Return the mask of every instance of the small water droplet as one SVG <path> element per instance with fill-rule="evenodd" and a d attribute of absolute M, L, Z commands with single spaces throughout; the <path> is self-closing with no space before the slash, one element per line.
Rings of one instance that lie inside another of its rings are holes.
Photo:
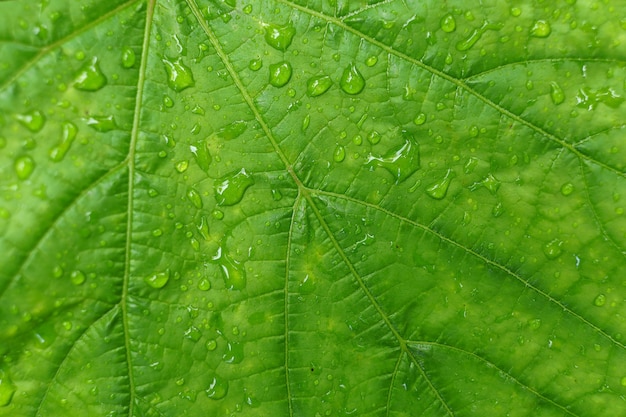
<path fill-rule="evenodd" d="M 98 132 L 105 133 L 118 128 L 118 126 L 113 116 L 109 115 L 110 116 L 92 116 L 88 118 L 84 119 L 87 125 Z"/>
<path fill-rule="evenodd" d="M 301 128 L 302 132 L 305 132 L 308 128 L 310 124 L 310 116 L 308 113 L 303 119 L 303 120 Z"/>
<path fill-rule="evenodd" d="M 222 275 L 224 282 L 226 288 L 230 290 L 241 290 L 245 288 L 246 284 L 246 276 L 244 267 L 241 263 L 232 259 L 227 254 L 223 254 L 220 247 L 218 254 L 214 259 L 214 260 L 218 261 L 222 271 Z"/>
<path fill-rule="evenodd" d="M 368 67 L 371 67 L 375 65 L 378 61 L 378 57 L 376 56 L 371 56 L 367 58 L 365 62 Z"/>
<path fill-rule="evenodd" d="M 500 217 L 504 212 L 504 208 L 502 203 L 500 202 L 498 202 L 492 209 L 492 215 L 495 217 Z"/>
<path fill-rule="evenodd" d="M 133 67 L 136 61 L 136 55 L 134 51 L 134 50 L 129 47 L 127 47 L 123 49 L 121 58 L 123 67 L 128 69 Z"/>
<path fill-rule="evenodd" d="M 83 284 L 85 282 L 86 278 L 85 274 L 81 271 L 79 270 L 75 270 L 71 272 L 70 276 L 70 280 L 73 284 L 78 286 L 79 285 Z"/>
<path fill-rule="evenodd" d="M 512 7 L 510 10 L 510 14 L 515 17 L 519 17 L 520 16 L 522 12 L 521 8 L 517 7 Z"/>
<path fill-rule="evenodd" d="M 209 398 L 216 400 L 221 399 L 225 397 L 228 391 L 229 386 L 228 381 L 216 375 L 211 378 L 209 383 L 209 387 L 206 389 L 206 393 Z"/>
<path fill-rule="evenodd" d="M 261 69 L 263 64 L 262 60 L 260 59 L 253 59 L 249 61 L 248 68 L 253 71 L 257 71 Z"/>
<path fill-rule="evenodd" d="M 192 204 L 198 209 L 200 209 L 203 207 L 203 203 L 202 198 L 199 192 L 193 188 L 190 188 L 187 193 L 187 197 Z"/>
<path fill-rule="evenodd" d="M 181 173 L 185 172 L 188 168 L 189 164 L 187 160 L 183 160 L 183 161 L 178 162 L 175 166 L 176 171 L 180 173 Z"/>
<path fill-rule="evenodd" d="M 365 85 L 365 80 L 354 64 L 350 64 L 347 68 L 344 69 L 342 76 L 340 80 L 340 86 L 342 90 L 348 94 L 355 95 L 360 93 L 364 89 Z"/>
<path fill-rule="evenodd" d="M 145 282 L 151 287 L 157 289 L 163 288 L 166 285 L 170 278 L 170 270 L 168 269 L 163 272 L 156 273 L 150 276 L 144 278 Z"/>
<path fill-rule="evenodd" d="M 35 161 L 28 155 L 19 157 L 15 160 L 14 167 L 15 172 L 19 180 L 25 180 L 29 178 L 34 170 L 35 166 Z"/>
<path fill-rule="evenodd" d="M 466 39 L 459 41 L 456 45 L 456 49 L 460 51 L 464 51 L 468 50 L 473 47 L 486 31 L 491 30 L 498 30 L 502 28 L 502 24 L 493 24 L 485 21 L 481 27 L 474 29 Z"/>
<path fill-rule="evenodd" d="M 419 125 L 425 124 L 427 117 L 424 113 L 420 113 L 413 119 L 414 124 Z"/>
<path fill-rule="evenodd" d="M 280 201 L 282 198 L 283 197 L 281 192 L 277 189 L 272 189 L 271 191 L 272 197 L 274 201 Z"/>
<path fill-rule="evenodd" d="M 441 19 L 440 24 L 441 29 L 445 32 L 450 33 L 456 30 L 456 23 L 455 19 L 451 14 L 447 14 Z"/>
<path fill-rule="evenodd" d="M 319 76 L 311 78 L 307 81 L 307 94 L 311 97 L 316 97 L 321 95 L 325 93 L 330 88 L 332 84 L 332 79 L 328 76 Z"/>
<path fill-rule="evenodd" d="M 195 326 L 191 326 L 184 332 L 184 337 L 193 341 L 196 342 L 201 338 L 202 334 L 200 330 L 196 327 Z"/>
<path fill-rule="evenodd" d="M 489 190 L 491 194 L 495 194 L 498 190 L 501 184 L 501 182 L 495 178 L 492 174 L 488 174 L 485 178 L 478 182 L 476 182 L 468 188 L 473 191 L 481 187 L 484 187 Z"/>
<path fill-rule="evenodd" d="M 77 126 L 70 122 L 63 123 L 61 141 L 54 147 L 49 150 L 49 156 L 52 161 L 58 162 L 62 160 L 66 154 L 75 138 L 78 131 Z"/>
<path fill-rule="evenodd" d="M 211 284 L 209 280 L 205 278 L 204 278 L 200 280 L 198 284 L 198 289 L 202 291 L 207 291 L 211 288 Z"/>
<path fill-rule="evenodd" d="M 605 305 L 606 301 L 606 296 L 603 294 L 599 294 L 594 300 L 594 305 L 600 307 Z"/>
<path fill-rule="evenodd" d="M 411 135 L 404 134 L 405 143 L 396 149 L 391 149 L 388 153 L 381 157 L 377 157 L 370 154 L 367 160 L 367 164 L 371 167 L 381 167 L 388 171 L 395 179 L 396 184 L 403 182 L 419 169 L 420 165 L 419 158 L 419 148 Z"/>
<path fill-rule="evenodd" d="M 562 185 L 560 190 L 562 194 L 562 195 L 566 196 L 571 195 L 574 190 L 574 185 L 571 183 L 566 183 Z"/>
<path fill-rule="evenodd" d="M 79 71 L 74 80 L 74 87 L 80 90 L 93 92 L 98 90 L 105 86 L 107 82 L 107 79 L 100 68 L 98 57 L 94 57 L 84 65 Z"/>
<path fill-rule="evenodd" d="M 216 349 L 217 348 L 217 344 L 216 340 L 212 339 L 206 342 L 205 346 L 207 350 L 212 351 Z"/>
<path fill-rule="evenodd" d="M 238 120 L 231 123 L 219 129 L 216 134 L 223 139 L 227 140 L 231 140 L 237 138 L 245 132 L 247 128 L 247 122 L 242 120 Z"/>
<path fill-rule="evenodd" d="M 380 133 L 374 130 L 369 134 L 368 134 L 367 138 L 370 143 L 374 145 L 379 143 L 381 139 L 381 137 Z"/>
<path fill-rule="evenodd" d="M 450 169 L 448 169 L 443 179 L 438 182 L 433 184 L 426 189 L 426 193 L 431 197 L 435 199 L 439 200 L 443 199 L 446 195 L 453 176 L 453 171 Z"/>
<path fill-rule="evenodd" d="M 242 199 L 247 188 L 254 184 L 254 180 L 250 174 L 246 172 L 246 170 L 242 168 L 241 170 L 233 174 L 231 174 L 223 178 L 221 182 L 215 188 L 215 196 L 218 205 L 225 206 L 233 205 L 239 203 Z"/>
<path fill-rule="evenodd" d="M 198 165 L 204 172 L 208 172 L 210 165 L 212 161 L 212 157 L 209 150 L 209 142 L 205 140 L 199 140 L 195 145 L 191 145 L 190 148 L 195 160 Z"/>
<path fill-rule="evenodd" d="M 278 63 L 269 65 L 269 83 L 273 86 L 278 88 L 282 87 L 288 83 L 292 75 L 292 68 L 290 63 L 286 61 L 283 61 Z"/>
<path fill-rule="evenodd" d="M 267 24 L 265 28 L 265 39 L 268 44 L 274 48 L 280 51 L 285 51 L 291 44 L 296 31 L 292 24 L 288 23 L 287 25 L 281 26 L 274 24 Z"/>
<path fill-rule="evenodd" d="M 37 110 L 29 111 L 31 112 L 16 115 L 15 117 L 18 122 L 31 131 L 36 132 L 40 131 L 43 127 L 46 119 L 44 115 L 41 111 Z"/>
<path fill-rule="evenodd" d="M 344 147 L 340 145 L 337 145 L 333 153 L 333 160 L 336 162 L 342 162 L 345 158 L 346 153 Z"/>
<path fill-rule="evenodd" d="M 554 259 L 558 258 L 561 254 L 562 252 L 561 245 L 564 243 L 558 239 L 553 239 L 553 240 L 544 245 L 543 251 L 546 258 L 550 259 Z"/>
<path fill-rule="evenodd" d="M 555 105 L 558 105 L 564 102 L 565 99 L 565 95 L 562 89 L 559 85 L 558 83 L 554 81 L 550 83 L 550 96 L 552 100 Z"/>
<path fill-rule="evenodd" d="M 195 82 L 191 68 L 182 62 L 182 58 L 180 57 L 173 61 L 166 58 L 162 58 L 168 78 L 167 82 L 169 87 L 176 92 L 180 92 L 195 85 Z"/>
<path fill-rule="evenodd" d="M 243 360 L 244 354 L 243 349 L 243 345 L 238 343 L 228 342 L 227 345 L 227 350 L 223 353 L 222 359 L 227 363 L 231 364 L 235 364 L 239 363 Z"/>
<path fill-rule="evenodd" d="M 16 391 L 16 387 L 6 372 L 0 369 L 0 407 L 8 406 L 11 402 L 14 395 Z"/>
<path fill-rule="evenodd" d="M 536 37 L 540 38 L 544 38 L 549 36 L 551 32 L 551 28 L 550 23 L 544 20 L 539 20 L 534 23 L 534 24 L 530 31 L 530 35 Z"/>

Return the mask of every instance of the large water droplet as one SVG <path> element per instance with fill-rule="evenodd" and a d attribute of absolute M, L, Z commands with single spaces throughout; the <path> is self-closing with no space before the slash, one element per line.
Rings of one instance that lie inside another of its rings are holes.
<path fill-rule="evenodd" d="M 286 85 L 289 81 L 292 75 L 292 68 L 290 63 L 286 61 L 283 61 L 278 63 L 269 65 L 269 83 L 273 86 L 278 88 Z"/>
<path fill-rule="evenodd" d="M 391 149 L 388 153 L 381 157 L 377 157 L 370 154 L 368 158 L 367 162 L 370 167 L 381 167 L 385 169 L 395 177 L 395 184 L 401 183 L 418 170 L 420 166 L 419 155 L 419 148 L 411 135 L 404 134 L 405 143 L 396 149 Z"/>
<path fill-rule="evenodd" d="M 84 119 L 87 125 L 95 130 L 99 132 L 105 133 L 118 128 L 118 126 L 113 116 L 109 115 L 110 116 L 92 116 L 88 118 Z"/>
<path fill-rule="evenodd" d="M 80 285 L 84 283 L 86 279 L 85 275 L 82 271 L 78 270 L 74 270 L 70 275 L 70 279 L 73 284 L 76 285 Z"/>
<path fill-rule="evenodd" d="M 544 20 L 537 20 L 533 26 L 530 31 L 530 35 L 535 37 L 544 38 L 550 35 L 551 31 L 551 28 L 550 23 Z"/>
<path fill-rule="evenodd" d="M 240 363 L 243 359 L 244 355 L 243 348 L 242 344 L 231 342 L 227 342 L 227 349 L 224 353 L 222 359 L 227 363 L 231 364 L 235 364 Z"/>
<path fill-rule="evenodd" d="M 195 85 L 195 82 L 191 68 L 184 64 L 181 57 L 179 57 L 174 61 L 164 58 L 162 59 L 168 78 L 167 82 L 169 87 L 174 91 L 179 92 Z"/>
<path fill-rule="evenodd" d="M 598 307 L 601 307 L 605 305 L 606 303 L 606 296 L 603 294 L 598 294 L 594 300 L 594 305 Z"/>
<path fill-rule="evenodd" d="M 38 110 L 34 110 L 27 113 L 21 114 L 16 115 L 15 117 L 18 121 L 21 124 L 28 129 L 33 132 L 37 132 L 41 130 L 44 125 L 46 120 L 44 114 Z"/>
<path fill-rule="evenodd" d="M 345 159 L 346 151 L 345 153 L 345 148 L 341 145 L 337 145 L 333 153 L 333 160 L 336 162 L 341 162 Z"/>
<path fill-rule="evenodd" d="M 450 14 L 448 14 L 442 18 L 440 22 L 440 26 L 443 31 L 449 33 L 455 31 L 456 27 L 456 23 L 455 18 Z"/>
<path fill-rule="evenodd" d="M 257 71 L 261 69 L 263 64 L 262 60 L 260 59 L 253 59 L 249 61 L 248 68 L 253 71 Z"/>
<path fill-rule="evenodd" d="M 365 80 L 354 64 L 350 64 L 343 72 L 342 76 L 340 80 L 340 86 L 342 90 L 348 94 L 354 95 L 360 93 L 364 89 L 365 85 Z"/>
<path fill-rule="evenodd" d="M 617 108 L 624 102 L 624 98 L 619 95 L 611 88 L 602 88 L 595 91 L 585 87 L 580 90 L 576 97 L 577 101 L 577 106 L 584 107 L 588 110 L 594 110 L 600 102 L 611 108 Z"/>
<path fill-rule="evenodd" d="M 246 172 L 246 170 L 242 168 L 241 170 L 233 174 L 227 176 L 222 179 L 222 182 L 215 187 L 215 193 L 217 204 L 223 206 L 228 206 L 240 203 L 247 188 L 254 184 L 254 180 L 250 174 Z"/>
<path fill-rule="evenodd" d="M 243 134 L 247 128 L 247 122 L 242 120 L 238 120 L 231 123 L 221 128 L 215 133 L 223 139 L 227 140 L 231 140 L 236 138 Z"/>
<path fill-rule="evenodd" d="M 557 82 L 551 82 L 550 85 L 551 90 L 550 91 L 550 96 L 552 100 L 555 105 L 558 105 L 564 102 L 565 98 L 565 94 L 560 86 Z"/>
<path fill-rule="evenodd" d="M 224 398 L 227 394 L 229 385 L 227 380 L 216 375 L 211 378 L 209 383 L 209 387 L 206 389 L 206 393 L 209 398 L 216 400 Z"/>
<path fill-rule="evenodd" d="M 456 45 L 456 49 L 460 51 L 464 51 L 468 50 L 473 47 L 482 36 L 487 30 L 498 30 L 502 28 L 502 24 L 493 24 L 485 21 L 481 27 L 474 29 L 466 39 L 459 41 Z"/>
<path fill-rule="evenodd" d="M 8 406 L 11 402 L 14 395 L 16 391 L 16 387 L 9 377 L 6 372 L 0 369 L 0 407 Z"/>
<path fill-rule="evenodd" d="M 17 158 L 14 163 L 14 169 L 17 176 L 20 180 L 25 180 L 29 178 L 34 170 L 35 166 L 34 160 L 29 156 L 25 155 Z"/>
<path fill-rule="evenodd" d="M 128 69 L 133 67 L 136 61 L 136 55 L 134 51 L 134 50 L 129 47 L 127 47 L 123 49 L 122 54 L 122 65 L 123 67 Z"/>
<path fill-rule="evenodd" d="M 426 189 L 426 193 L 431 197 L 439 200 L 445 197 L 452 179 L 453 175 L 453 171 L 450 169 L 448 169 L 443 179 L 438 182 L 433 184 Z"/>
<path fill-rule="evenodd" d="M 196 189 L 190 188 L 187 193 L 187 197 L 192 204 L 198 209 L 200 209 L 203 207 L 203 203 L 202 198 L 200 194 Z"/>
<path fill-rule="evenodd" d="M 554 239 L 545 245 L 544 246 L 543 251 L 546 258 L 551 259 L 555 259 L 561 255 L 562 251 L 561 247 L 563 243 L 563 242 L 558 239 Z"/>
<path fill-rule="evenodd" d="M 560 190 L 562 194 L 562 195 L 566 196 L 571 195 L 575 188 L 573 184 L 571 183 L 566 183 L 562 185 Z"/>
<path fill-rule="evenodd" d="M 311 78 L 307 82 L 307 94 L 311 97 L 316 97 L 321 95 L 325 93 L 332 85 L 332 81 L 329 76 L 319 76 Z"/>
<path fill-rule="evenodd" d="M 77 134 L 78 131 L 77 126 L 70 122 L 63 123 L 61 141 L 54 147 L 50 149 L 49 154 L 50 159 L 56 162 L 61 161 L 64 157 L 69 149 Z"/>
<path fill-rule="evenodd" d="M 469 188 L 473 191 L 481 187 L 484 187 L 489 190 L 491 194 L 495 194 L 499 188 L 502 183 L 491 174 L 488 174 L 484 179 L 471 185 Z"/>
<path fill-rule="evenodd" d="M 265 39 L 268 44 L 274 48 L 280 51 L 285 51 L 290 45 L 296 32 L 295 29 L 291 23 L 286 24 L 288 25 L 281 26 L 274 24 L 267 24 L 265 28 Z"/>
<path fill-rule="evenodd" d="M 212 157 L 209 150 L 209 142 L 205 140 L 197 141 L 195 145 L 190 145 L 190 150 L 194 156 L 195 161 L 198 165 L 203 171 L 208 172 L 210 165 L 212 161 Z"/>
<path fill-rule="evenodd" d="M 170 276 L 170 271 L 168 268 L 166 271 L 160 272 L 144 278 L 145 282 L 151 287 L 157 289 L 163 288 L 169 280 Z"/>
<path fill-rule="evenodd" d="M 74 88 L 85 91 L 97 91 L 106 85 L 107 79 L 100 68 L 98 58 L 94 56 L 90 61 L 85 64 L 79 71 L 74 80 Z"/>

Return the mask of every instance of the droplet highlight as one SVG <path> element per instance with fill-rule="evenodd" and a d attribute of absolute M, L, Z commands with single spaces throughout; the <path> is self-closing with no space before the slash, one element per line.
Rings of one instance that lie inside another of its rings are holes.
<path fill-rule="evenodd" d="M 534 37 L 543 38 L 548 37 L 551 33 L 551 28 L 550 23 L 544 20 L 539 20 L 535 22 L 533 26 L 530 30 L 530 35 Z"/>
<path fill-rule="evenodd" d="M 359 94 L 363 90 L 365 86 L 365 80 L 357 68 L 354 64 L 350 64 L 343 72 L 342 76 L 340 80 L 340 86 L 343 91 L 348 94 L 353 95 Z"/>
<path fill-rule="evenodd" d="M 396 184 L 403 182 L 419 169 L 420 165 L 419 156 L 419 148 L 411 135 L 405 135 L 405 139 L 404 144 L 397 148 L 392 149 L 386 154 L 380 157 L 370 155 L 367 160 L 367 164 L 371 167 L 381 167 L 388 171 L 395 179 Z"/>
<path fill-rule="evenodd" d="M 182 58 L 179 57 L 174 61 L 164 58 L 162 60 L 166 70 L 168 87 L 177 92 L 180 92 L 195 85 L 195 82 L 191 68 L 182 62 Z"/>
<path fill-rule="evenodd" d="M 229 385 L 227 380 L 216 375 L 211 378 L 208 387 L 205 392 L 209 398 L 216 400 L 222 399 L 226 396 L 228 391 Z"/>
<path fill-rule="evenodd" d="M 99 90 L 107 84 L 107 79 L 102 71 L 100 67 L 98 57 L 93 57 L 89 62 L 80 69 L 74 80 L 74 87 L 79 90 L 93 92 Z"/>
<path fill-rule="evenodd" d="M 431 198 L 439 200 L 443 199 L 446 195 L 453 176 L 453 173 L 451 169 L 448 169 L 444 177 L 438 182 L 433 184 L 425 190 L 426 192 Z"/>
<path fill-rule="evenodd" d="M 170 278 L 170 269 L 162 272 L 156 273 L 150 276 L 144 278 L 144 281 L 151 287 L 155 289 L 159 289 L 164 287 L 168 282 Z"/>
<path fill-rule="evenodd" d="M 307 94 L 311 97 L 316 97 L 321 95 L 328 91 L 332 84 L 332 79 L 328 76 L 319 76 L 311 78 L 307 82 Z"/>
<path fill-rule="evenodd" d="M 456 21 L 454 17 L 450 14 L 447 14 L 441 19 L 440 24 L 441 29 L 445 32 L 448 33 L 455 31 L 456 27 Z"/>
<path fill-rule="evenodd" d="M 292 68 L 290 63 L 286 61 L 283 61 L 278 63 L 269 65 L 269 83 L 273 86 L 278 88 L 282 87 L 288 83 L 292 75 Z"/>
<path fill-rule="evenodd" d="M 239 203 L 243 198 L 245 191 L 254 184 L 254 179 L 243 167 L 241 170 L 233 174 L 224 177 L 221 182 L 215 188 L 215 195 L 218 206 L 230 206 Z"/>

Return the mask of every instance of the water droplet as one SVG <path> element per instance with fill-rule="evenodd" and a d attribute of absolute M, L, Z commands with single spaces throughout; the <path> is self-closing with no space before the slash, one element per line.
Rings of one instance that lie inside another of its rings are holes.
<path fill-rule="evenodd" d="M 227 254 L 223 254 L 220 247 L 218 254 L 214 259 L 218 261 L 221 268 L 224 282 L 226 288 L 232 290 L 241 290 L 245 288 L 246 284 L 246 276 L 244 267 L 241 263 L 230 258 Z"/>
<path fill-rule="evenodd" d="M 374 145 L 380 142 L 381 138 L 381 137 L 380 133 L 376 131 L 372 131 L 367 137 L 368 141 L 372 144 Z"/>
<path fill-rule="evenodd" d="M 458 42 L 456 45 L 456 49 L 460 51 L 464 51 L 468 50 L 473 47 L 482 36 L 487 30 L 498 30 L 502 28 L 502 24 L 492 24 L 486 21 L 485 21 L 481 27 L 474 29 L 471 33 L 468 38 Z"/>
<path fill-rule="evenodd" d="M 223 139 L 227 140 L 231 140 L 236 138 L 243 134 L 247 128 L 247 122 L 242 120 L 238 120 L 231 123 L 219 129 L 216 134 Z"/>
<path fill-rule="evenodd" d="M 56 162 L 61 161 L 64 157 L 69 149 L 77 134 L 78 131 L 77 126 L 70 122 L 63 123 L 61 141 L 54 147 L 50 149 L 49 154 L 50 159 Z"/>
<path fill-rule="evenodd" d="M 420 113 L 413 119 L 414 124 L 419 125 L 425 124 L 427 117 L 424 113 Z"/>
<path fill-rule="evenodd" d="M 262 60 L 260 59 L 253 59 L 249 61 L 248 68 L 253 71 L 257 71 L 261 69 L 263 64 Z"/>
<path fill-rule="evenodd" d="M 15 160 L 14 167 L 17 177 L 21 180 L 25 180 L 29 178 L 34 170 L 35 166 L 34 160 L 29 156 L 21 156 Z"/>
<path fill-rule="evenodd" d="M 168 269 L 163 272 L 156 273 L 150 276 L 144 278 L 145 282 L 151 287 L 157 289 L 163 288 L 169 280 L 170 276 L 170 270 Z"/>
<path fill-rule="evenodd" d="M 105 86 L 108 81 L 99 66 L 99 62 L 97 57 L 94 57 L 80 69 L 74 80 L 74 87 L 80 90 L 93 92 L 98 90 Z"/>
<path fill-rule="evenodd" d="M 310 124 L 310 116 L 308 113 L 303 119 L 303 120 L 301 128 L 302 132 L 305 132 L 308 128 Z"/>
<path fill-rule="evenodd" d="M 619 107 L 624 102 L 624 98 L 619 95 L 611 88 L 602 88 L 595 91 L 585 87 L 579 90 L 579 92 L 576 97 L 578 107 L 583 107 L 589 110 L 594 110 L 599 103 L 603 103 L 609 107 L 615 109 Z"/>
<path fill-rule="evenodd" d="M 560 190 L 562 194 L 562 195 L 566 196 L 571 195 L 574 190 L 574 185 L 571 183 L 566 183 L 562 185 Z"/>
<path fill-rule="evenodd" d="M 464 174 L 468 174 L 472 173 L 478 164 L 478 159 L 474 157 L 470 157 L 464 166 Z"/>
<path fill-rule="evenodd" d="M 329 76 L 319 76 L 311 78 L 307 81 L 307 94 L 311 97 L 316 97 L 321 95 L 325 93 L 332 85 L 332 81 Z"/>
<path fill-rule="evenodd" d="M 202 334 L 200 330 L 196 327 L 195 326 L 191 326 L 184 332 L 184 337 L 193 341 L 196 342 L 201 338 Z"/>
<path fill-rule="evenodd" d="M 550 35 L 551 31 L 551 28 L 550 23 L 544 20 L 537 20 L 533 26 L 530 31 L 530 35 L 536 37 L 540 38 L 544 38 Z"/>
<path fill-rule="evenodd" d="M 469 188 L 473 191 L 481 187 L 485 187 L 489 190 L 491 194 L 495 194 L 499 188 L 501 184 L 501 182 L 495 178 L 492 174 L 488 174 L 484 179 L 471 185 Z"/>
<path fill-rule="evenodd" d="M 11 402 L 14 395 L 16 391 L 16 387 L 11 380 L 6 372 L 0 369 L 0 407 L 8 406 Z"/>
<path fill-rule="evenodd" d="M 129 47 L 127 47 L 123 49 L 122 54 L 122 65 L 123 67 L 128 69 L 133 67 L 136 61 L 136 55 L 134 51 L 134 50 Z"/>
<path fill-rule="evenodd" d="M 271 191 L 272 197 L 274 201 L 280 201 L 282 198 L 283 197 L 281 192 L 277 189 L 272 189 Z"/>
<path fill-rule="evenodd" d="M 246 172 L 246 170 L 242 168 L 241 170 L 233 174 L 227 176 L 222 179 L 222 182 L 215 187 L 215 193 L 217 204 L 223 206 L 228 206 L 240 203 L 247 188 L 254 184 L 254 180 L 250 174 Z"/>
<path fill-rule="evenodd" d="M 388 153 L 381 157 L 376 157 L 370 154 L 366 163 L 371 167 L 381 167 L 387 170 L 395 179 L 396 184 L 403 182 L 419 169 L 420 165 L 419 158 L 419 148 L 411 135 L 404 134 L 405 143 L 396 149 L 391 149 Z"/>
<path fill-rule="evenodd" d="M 76 285 L 80 285 L 84 283 L 86 279 L 85 275 L 82 271 L 78 270 L 74 270 L 70 275 L 70 279 L 73 284 Z"/>
<path fill-rule="evenodd" d="M 206 342 L 205 346 L 207 350 L 212 351 L 216 349 L 217 348 L 217 344 L 216 340 L 212 339 Z"/>
<path fill-rule="evenodd" d="M 431 197 L 435 199 L 441 200 L 445 197 L 452 179 L 453 175 L 453 171 L 450 169 L 448 169 L 443 179 L 438 182 L 433 184 L 428 188 L 426 189 L 426 193 Z"/>
<path fill-rule="evenodd" d="M 515 17 L 517 17 L 521 15 L 522 11 L 519 7 L 512 7 L 510 10 L 510 14 Z"/>
<path fill-rule="evenodd" d="M 265 28 L 265 39 L 268 44 L 274 48 L 280 51 L 285 51 L 290 45 L 296 32 L 295 29 L 291 23 L 286 24 L 288 25 L 281 26 L 274 24 L 267 24 Z"/>
<path fill-rule="evenodd" d="M 371 56 L 367 58 L 365 62 L 368 67 L 371 67 L 375 65 L 378 61 L 378 57 L 376 56 Z"/>
<path fill-rule="evenodd" d="M 167 82 L 169 87 L 176 92 L 180 92 L 195 85 L 195 82 L 191 68 L 184 64 L 181 57 L 179 57 L 174 61 L 164 58 L 162 59 L 168 78 Z"/>
<path fill-rule="evenodd" d="M 334 151 L 333 156 L 333 160 L 336 162 L 342 162 L 345 158 L 346 153 L 344 147 L 338 144 Z"/>
<path fill-rule="evenodd" d="M 192 188 L 190 188 L 187 193 L 187 197 L 192 204 L 198 209 L 200 209 L 203 207 L 203 203 L 202 198 L 198 191 Z"/>
<path fill-rule="evenodd" d="M 204 172 L 208 172 L 212 159 L 211 155 L 209 151 L 209 142 L 205 140 L 199 140 L 195 145 L 191 145 L 190 148 L 195 160 L 198 165 Z"/>
<path fill-rule="evenodd" d="M 500 202 L 498 202 L 492 209 L 492 216 L 496 217 L 500 217 L 504 212 L 504 208 L 502 203 Z"/>
<path fill-rule="evenodd" d="M 178 162 L 175 166 L 176 171 L 180 173 L 181 173 L 185 172 L 188 168 L 189 164 L 187 160 L 183 160 L 183 161 Z"/>
<path fill-rule="evenodd" d="M 543 251 L 546 258 L 551 259 L 555 259 L 559 257 L 561 255 L 562 251 L 561 246 L 563 242 L 557 239 L 553 239 L 553 240 L 544 245 Z"/>
<path fill-rule="evenodd" d="M 565 98 L 564 92 L 557 82 L 552 81 L 550 84 L 551 91 L 550 92 L 550 96 L 552 100 L 555 105 L 558 105 L 564 102 Z"/>
<path fill-rule="evenodd" d="M 292 76 L 292 69 L 291 64 L 286 61 L 283 61 L 276 64 L 271 64 L 269 67 L 269 83 L 273 86 L 279 88 L 287 84 Z"/>
<path fill-rule="evenodd" d="M 243 345 L 238 343 L 228 342 L 227 345 L 227 350 L 223 353 L 222 359 L 227 363 L 231 364 L 235 364 L 239 363 L 243 360 L 244 354 L 243 349 Z"/>
<path fill-rule="evenodd" d="M 212 377 L 209 386 L 206 390 L 206 393 L 209 398 L 216 400 L 221 399 L 225 397 L 228 391 L 228 381 L 216 375 Z"/>
<path fill-rule="evenodd" d="M 440 26 L 443 31 L 449 33 L 455 31 L 456 27 L 456 23 L 455 18 L 450 14 L 448 14 L 442 18 L 440 22 Z"/>
<path fill-rule="evenodd" d="M 113 116 L 109 115 L 110 116 L 92 116 L 86 119 L 84 119 L 87 125 L 95 130 L 99 132 L 105 133 L 118 128 L 118 126 Z"/>
<path fill-rule="evenodd" d="M 365 80 L 354 64 L 350 64 L 343 72 L 342 76 L 340 80 L 340 86 L 342 90 L 348 94 L 355 95 L 359 93 L 364 89 L 365 85 Z"/>
<path fill-rule="evenodd" d="M 205 278 L 204 278 L 200 280 L 198 284 L 198 289 L 202 291 L 207 291 L 211 288 L 211 284 L 209 280 Z"/>
<path fill-rule="evenodd" d="M 37 132 L 41 130 L 44 125 L 46 120 L 44 114 L 38 110 L 34 110 L 24 114 L 19 114 L 14 117 L 18 120 L 18 122 L 28 129 L 33 132 Z"/>
<path fill-rule="evenodd" d="M 605 305 L 606 301 L 606 296 L 603 294 L 599 294 L 594 300 L 594 305 L 600 307 Z"/>

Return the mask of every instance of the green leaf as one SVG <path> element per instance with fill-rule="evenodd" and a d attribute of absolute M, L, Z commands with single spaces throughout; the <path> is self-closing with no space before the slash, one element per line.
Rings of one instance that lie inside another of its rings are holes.
<path fill-rule="evenodd" d="M 0 416 L 505 416 L 626 416 L 626 247 L 625 44 L 624 1 L 482 2 L 397 0 L 185 0 L 13 0 L 0 3 Z"/>

